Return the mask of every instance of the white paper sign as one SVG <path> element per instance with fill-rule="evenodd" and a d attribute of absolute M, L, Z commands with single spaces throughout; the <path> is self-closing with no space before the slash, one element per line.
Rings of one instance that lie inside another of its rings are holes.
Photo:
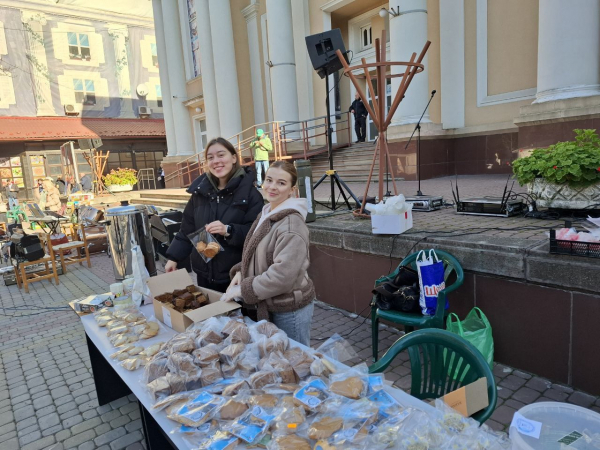
<path fill-rule="evenodd" d="M 534 421 L 526 418 L 518 412 L 515 412 L 510 427 L 515 427 L 519 433 L 529 436 L 539 440 L 542 424 L 541 422 Z"/>
<path fill-rule="evenodd" d="M 306 195 L 307 204 L 308 208 L 308 212 L 311 213 L 313 212 L 312 199 L 312 194 L 311 181 L 310 177 L 305 177 Z"/>
<path fill-rule="evenodd" d="M 163 315 L 163 322 L 168 326 L 171 328 L 172 328 L 171 316 L 170 310 L 166 308 L 163 305 L 162 309 Z"/>

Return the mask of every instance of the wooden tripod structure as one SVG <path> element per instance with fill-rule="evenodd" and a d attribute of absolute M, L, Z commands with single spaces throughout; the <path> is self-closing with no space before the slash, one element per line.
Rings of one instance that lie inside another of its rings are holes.
<path fill-rule="evenodd" d="M 106 192 L 104 184 L 102 181 L 102 176 L 107 163 L 107 161 L 110 151 L 103 152 L 102 150 L 92 149 L 89 155 L 86 153 L 84 153 L 84 157 L 90 166 L 95 176 L 95 180 L 96 182 L 94 188 L 95 194 L 98 195 Z"/>
<path fill-rule="evenodd" d="M 381 41 L 376 38 L 375 43 L 376 62 L 367 64 L 366 59 L 362 58 L 362 64 L 350 67 L 340 50 L 335 51 L 344 68 L 344 75 L 349 77 L 360 96 L 379 133 L 361 207 L 358 214 L 362 216 L 364 209 L 371 180 L 376 161 L 379 153 L 379 185 L 378 196 L 379 200 L 383 201 L 385 161 L 387 161 L 393 184 L 395 195 L 399 195 L 395 180 L 394 171 L 389 152 L 386 135 L 387 129 L 415 74 L 422 72 L 424 68 L 422 62 L 431 43 L 427 41 L 418 57 L 414 52 L 409 62 L 386 62 L 386 46 L 380 44 L 386 42 L 386 33 L 383 29 Z M 385 110 L 384 91 L 386 78 L 394 78 L 402 76 L 400 85 L 389 111 L 386 116 Z M 359 78 L 365 78 L 367 86 L 370 91 L 373 107 L 369 104 L 368 99 L 358 81 Z M 403 74 L 386 74 L 387 68 L 393 66 L 407 66 Z M 378 100 L 374 90 L 373 77 L 376 81 L 377 91 L 380 95 Z M 353 71 L 364 69 L 364 75 L 354 75 Z M 375 68 L 375 76 L 371 76 L 368 68 Z"/>

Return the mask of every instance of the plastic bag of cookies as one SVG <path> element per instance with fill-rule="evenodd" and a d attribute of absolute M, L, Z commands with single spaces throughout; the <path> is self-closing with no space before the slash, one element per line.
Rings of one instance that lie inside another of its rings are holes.
<path fill-rule="evenodd" d="M 187 236 L 204 261 L 208 262 L 224 250 L 215 237 L 210 233 L 206 231 L 205 227 L 203 227 L 195 232 L 188 235 Z"/>

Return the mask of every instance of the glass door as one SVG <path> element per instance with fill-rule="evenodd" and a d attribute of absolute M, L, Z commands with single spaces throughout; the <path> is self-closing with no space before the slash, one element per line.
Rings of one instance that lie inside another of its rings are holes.
<path fill-rule="evenodd" d="M 367 141 L 374 141 L 378 135 L 378 131 L 370 115 L 367 118 Z M 391 79 L 387 78 L 386 83 L 385 109 L 386 115 L 390 108 L 392 100 L 391 95 Z M 369 104 L 373 109 L 373 104 L 371 96 L 371 91 L 367 87 L 367 93 Z M 376 80 L 373 80 L 373 87 L 375 91 L 376 97 L 378 99 Z"/>

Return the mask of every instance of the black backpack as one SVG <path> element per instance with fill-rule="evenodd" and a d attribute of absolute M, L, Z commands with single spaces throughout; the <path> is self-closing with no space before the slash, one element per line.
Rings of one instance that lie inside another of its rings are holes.
<path fill-rule="evenodd" d="M 39 260 L 45 256 L 45 252 L 38 236 L 33 234 L 31 235 L 23 235 L 20 239 L 16 241 L 13 238 L 13 242 L 11 245 L 11 255 L 23 258 L 29 262 Z"/>

